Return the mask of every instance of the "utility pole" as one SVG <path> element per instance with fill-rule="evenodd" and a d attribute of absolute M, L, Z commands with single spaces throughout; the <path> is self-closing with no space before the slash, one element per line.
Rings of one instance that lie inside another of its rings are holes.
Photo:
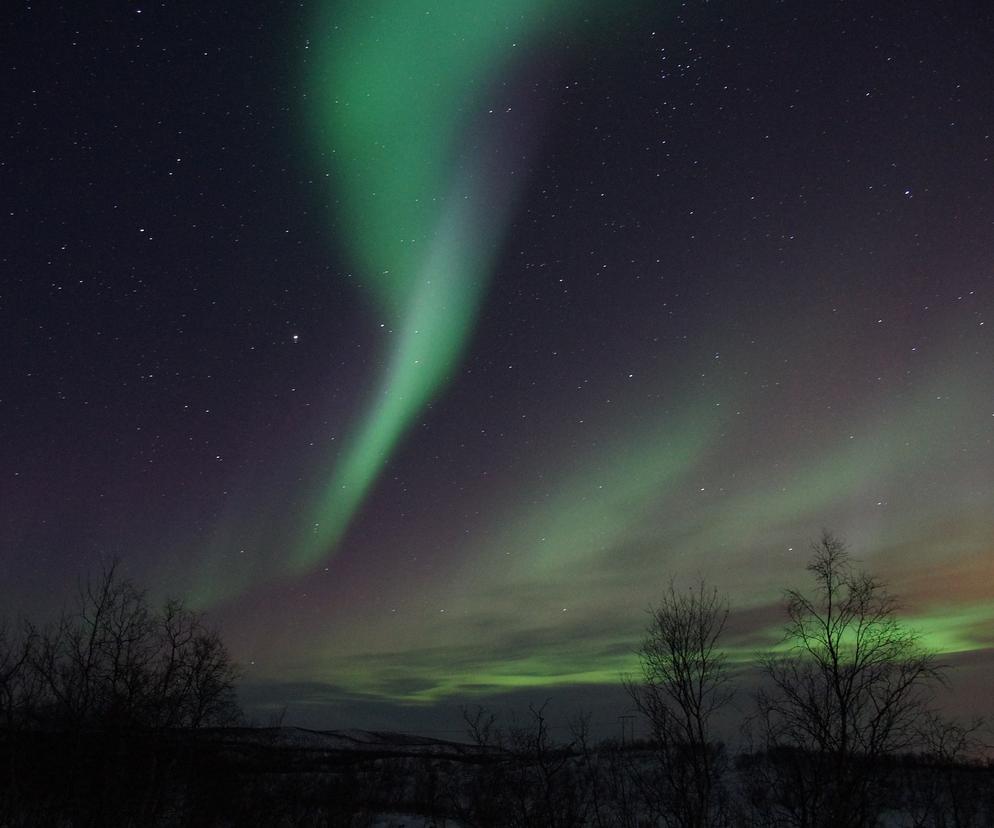
<path fill-rule="evenodd" d="M 631 714 L 626 714 L 618 716 L 621 727 L 621 743 L 623 747 L 626 743 L 626 734 L 628 742 L 634 742 L 634 725 L 635 715 Z"/>

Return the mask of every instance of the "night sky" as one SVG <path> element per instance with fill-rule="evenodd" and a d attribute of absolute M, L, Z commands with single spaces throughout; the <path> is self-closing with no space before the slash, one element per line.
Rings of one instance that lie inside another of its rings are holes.
<path fill-rule="evenodd" d="M 904 615 L 952 667 L 953 709 L 982 713 L 994 662 L 994 12 L 986 2 L 660 2 L 572 0 L 275 0 L 265 3 L 5 3 L 2 19 L 0 170 L 0 614 L 50 617 L 72 593 L 78 577 L 113 556 L 156 598 L 181 594 L 218 624 L 243 671 L 242 699 L 255 717 L 287 704 L 287 722 L 322 727 L 446 728 L 461 702 L 584 704 L 611 722 L 624 705 L 618 686 L 653 602 L 669 584 L 703 577 L 730 596 L 729 648 L 741 659 L 777 640 L 781 589 L 805 584 L 809 543 L 828 526 L 901 597 Z"/>

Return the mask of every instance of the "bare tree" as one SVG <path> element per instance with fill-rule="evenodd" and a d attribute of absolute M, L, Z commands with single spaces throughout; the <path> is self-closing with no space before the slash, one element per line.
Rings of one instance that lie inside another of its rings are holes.
<path fill-rule="evenodd" d="M 525 823 L 553 828 L 573 828 L 587 823 L 587 798 L 579 792 L 574 761 L 575 743 L 559 744 L 552 738 L 546 714 L 548 700 L 540 706 L 529 705 L 529 717 L 523 724 L 512 725 L 509 729 L 509 743 L 516 760 L 519 789 L 529 791 L 530 803 L 530 817 Z"/>
<path fill-rule="evenodd" d="M 21 633 L 13 632 L 5 620 L 0 619 L 0 715 L 2 715 L 2 726 L 9 729 L 14 727 L 23 715 L 29 688 L 27 669 L 37 641 L 29 628 Z"/>
<path fill-rule="evenodd" d="M 844 542 L 827 532 L 813 548 L 809 568 L 816 585 L 811 595 L 794 590 L 786 592 L 787 620 L 783 651 L 764 657 L 761 666 L 767 682 L 756 697 L 768 758 L 766 784 L 779 800 L 769 803 L 789 825 L 839 827 L 872 825 L 882 804 L 883 758 L 912 745 L 928 707 L 931 687 L 942 677 L 934 655 L 922 648 L 918 635 L 899 622 L 895 600 L 875 577 L 854 569 Z"/>
<path fill-rule="evenodd" d="M 118 574 L 118 561 L 113 561 L 95 578 L 88 578 L 80 584 L 75 607 L 63 613 L 55 626 L 36 634 L 37 643 L 29 663 L 43 690 L 43 702 L 37 713 L 50 726 L 67 729 L 122 727 L 192 727 L 230 723 L 237 715 L 233 686 L 237 672 L 219 634 L 205 625 L 203 618 L 174 600 L 168 601 L 161 612 L 151 610 L 145 592 Z"/>
<path fill-rule="evenodd" d="M 53 623 L 41 629 L 27 622 L 17 636 L 0 624 L 0 804 L 0 824 L 154 824 L 182 773 L 185 757 L 170 729 L 230 724 L 240 716 L 234 693 L 235 667 L 218 633 L 206 625 L 203 617 L 170 600 L 160 612 L 151 606 L 144 591 L 122 576 L 118 562 L 113 560 L 96 574 L 81 580 L 74 600 Z"/>
<path fill-rule="evenodd" d="M 913 828 L 977 828 L 991 825 L 994 806 L 991 795 L 991 777 L 984 766 L 988 747 L 980 737 L 986 726 L 983 719 L 977 718 L 965 723 L 949 719 L 933 711 L 923 718 L 920 740 L 921 751 L 913 761 L 904 761 L 903 788 L 905 803 Z"/>
<path fill-rule="evenodd" d="M 12 631 L 5 620 L 0 619 L 0 743 L 2 747 L 3 775 L 0 779 L 0 825 L 13 824 L 13 814 L 18 805 L 20 773 L 21 735 L 26 723 L 27 714 L 32 705 L 34 687 L 28 667 L 37 643 L 29 627 L 19 632 Z"/>
<path fill-rule="evenodd" d="M 691 589 L 680 592 L 672 582 L 660 605 L 651 610 L 651 619 L 638 652 L 642 675 L 625 680 L 626 687 L 638 710 L 648 718 L 661 756 L 662 817 L 668 824 L 682 828 L 701 828 L 724 823 L 722 780 L 725 767 L 724 750 L 715 740 L 714 725 L 716 713 L 732 699 L 725 658 L 719 647 L 719 641 L 727 621 L 729 610 L 727 601 L 702 581 Z"/>
<path fill-rule="evenodd" d="M 230 724 L 237 716 L 237 708 L 234 702 L 233 687 L 237 672 L 218 633 L 205 627 L 202 617 L 186 608 L 180 601 L 173 599 L 166 602 L 161 613 L 156 615 L 153 635 L 155 643 L 152 692 L 153 717 L 156 724 L 165 727 L 197 727 L 207 724 Z"/>
<path fill-rule="evenodd" d="M 527 718 L 512 721 L 505 727 L 499 725 L 496 715 L 479 706 L 472 710 L 463 707 L 462 715 L 470 737 L 479 750 L 473 773 L 458 782 L 450 799 L 460 821 L 468 825 L 570 828 L 590 824 L 592 791 L 583 789 L 582 759 L 578 755 L 576 741 L 561 745 L 553 739 L 546 712 L 548 701 L 540 706 L 529 705 Z"/>

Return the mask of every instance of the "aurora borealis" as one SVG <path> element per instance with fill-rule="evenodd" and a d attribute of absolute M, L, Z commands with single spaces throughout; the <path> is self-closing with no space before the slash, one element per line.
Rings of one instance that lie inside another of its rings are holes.
<path fill-rule="evenodd" d="M 504 230 L 509 204 L 527 178 L 529 116 L 516 115 L 511 125 L 487 123 L 483 108 L 487 90 L 517 69 L 521 54 L 547 46 L 540 41 L 543 29 L 598 10 L 596 4 L 518 0 L 500 3 L 453 0 L 428 5 L 380 2 L 355 6 L 327 3 L 314 22 L 315 70 L 306 77 L 307 98 L 312 102 L 317 161 L 334 165 L 332 193 L 341 193 L 340 221 L 354 260 L 360 266 L 373 307 L 389 337 L 380 380 L 374 383 L 373 402 L 358 415 L 356 432 L 334 464 L 334 472 L 318 498 L 315 517 L 293 559 L 296 566 L 312 566 L 333 551 L 400 439 L 457 367 L 490 278 L 492 260 Z"/>
<path fill-rule="evenodd" d="M 23 7 L 9 15 L 7 76 L 13 121 L 2 137 L 3 274 L 0 296 L 0 527 L 6 614 L 55 612 L 83 572 L 111 553 L 156 596 L 183 593 L 216 620 L 244 669 L 243 697 L 252 711 L 288 706 L 288 720 L 318 727 L 450 728 L 460 702 L 583 704 L 611 723 L 646 608 L 670 581 L 704 577 L 728 594 L 733 607 L 729 645 L 739 660 L 775 641 L 781 588 L 803 585 L 808 542 L 829 526 L 900 595 L 904 614 L 953 667 L 951 705 L 979 714 L 994 667 L 994 112 L 989 90 L 994 19 L 975 4 L 686 4 L 374 0 L 178 8 L 119 4 L 97 12 Z"/>

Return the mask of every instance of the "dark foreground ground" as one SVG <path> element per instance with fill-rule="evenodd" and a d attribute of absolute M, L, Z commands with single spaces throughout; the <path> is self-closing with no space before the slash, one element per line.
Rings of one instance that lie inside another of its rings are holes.
<path fill-rule="evenodd" d="M 3 737 L 0 828 L 28 826 L 266 826 L 543 826 L 547 827 L 693 825 L 674 798 L 666 793 L 675 773 L 649 744 L 556 746 L 546 743 L 466 744 L 391 733 L 356 731 L 319 732 L 295 728 L 219 728 L 193 731 L 37 733 Z M 872 808 L 851 816 L 853 826 L 969 828 L 994 825 L 994 768 L 985 763 L 941 763 L 922 757 L 902 757 L 866 774 L 878 781 Z M 730 759 L 716 749 L 725 771 L 707 824 L 734 826 L 805 826 L 829 828 L 816 805 L 817 789 L 806 804 L 804 790 L 812 777 L 812 762 L 804 756 L 745 754 Z"/>

